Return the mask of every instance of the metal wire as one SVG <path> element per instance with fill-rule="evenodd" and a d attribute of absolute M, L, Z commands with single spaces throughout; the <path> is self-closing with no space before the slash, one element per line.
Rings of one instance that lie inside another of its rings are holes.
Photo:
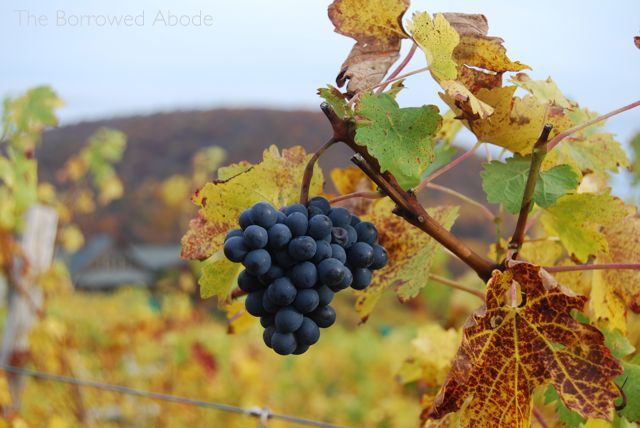
<path fill-rule="evenodd" d="M 119 385 L 108 384 L 66 376 L 49 373 L 7 365 L 0 365 L 0 369 L 10 373 L 27 376 L 39 379 L 56 382 L 64 383 L 130 395 L 205 408 L 251 416 L 257 418 L 264 423 L 265 420 L 273 419 L 277 419 L 302 425 L 326 428 L 344 428 L 346 427 L 319 421 L 317 421 L 283 414 L 273 413 L 267 407 L 261 408 L 257 407 L 251 408 L 244 408 L 231 405 L 172 395 L 141 390 Z"/>

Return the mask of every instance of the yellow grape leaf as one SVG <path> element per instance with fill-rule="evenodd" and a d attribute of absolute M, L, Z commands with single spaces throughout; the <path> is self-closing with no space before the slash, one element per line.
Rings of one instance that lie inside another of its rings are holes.
<path fill-rule="evenodd" d="M 608 327 L 612 329 L 617 329 L 625 335 L 627 331 L 626 324 L 626 308 L 625 303 L 616 293 L 616 289 L 618 284 L 607 281 L 606 272 L 604 271 L 596 270 L 591 273 L 592 284 L 591 282 L 591 291 L 589 297 L 589 315 L 591 319 L 606 322 Z M 630 286 L 637 288 L 639 283 L 637 281 Z M 602 263 L 602 260 L 597 261 Z"/>
<path fill-rule="evenodd" d="M 530 67 L 517 61 L 513 62 L 506 56 L 506 50 L 502 44 L 503 40 L 496 37 L 489 37 L 485 34 L 463 35 L 461 34 L 459 43 L 453 53 L 454 60 L 459 64 L 490 70 L 496 73 L 502 73 L 508 71 L 519 71 Z M 444 15 L 448 18 L 450 16 Z"/>
<path fill-rule="evenodd" d="M 411 225 L 400 217 L 393 214 L 394 204 L 389 198 L 376 201 L 366 219 L 377 225 L 379 229 L 379 242 L 387 249 L 389 260 L 387 266 L 376 273 L 370 286 L 357 297 L 356 308 L 363 322 L 367 320 L 372 310 L 386 288 L 395 287 L 400 300 L 405 301 L 414 298 L 427 283 L 435 252 L 439 249 L 440 244 L 425 233 Z M 458 207 L 438 207 L 428 210 L 429 214 L 444 227 L 448 229 L 452 226 L 458 214 Z M 402 239 L 397 238 L 402 235 Z"/>
<path fill-rule="evenodd" d="M 0 372 L 0 405 L 4 406 L 8 406 L 12 404 L 11 394 L 10 394 L 8 381 L 6 377 L 4 370 L 3 372 Z"/>
<path fill-rule="evenodd" d="M 182 254 L 183 258 L 203 260 L 222 248 L 224 237 L 229 230 L 238 226 L 238 217 L 243 210 L 260 201 L 265 201 L 277 207 L 288 205 L 298 200 L 303 173 L 310 156 L 299 146 L 283 150 L 281 154 L 274 145 L 263 152 L 263 161 L 224 181 L 217 181 L 208 183 L 194 194 L 193 200 L 200 208 L 196 218 L 191 221 L 189 230 L 182 239 Z M 310 189 L 310 195 L 319 194 L 322 190 L 323 177 L 320 168 L 316 165 Z"/>
<path fill-rule="evenodd" d="M 435 133 L 434 138 L 435 142 L 441 140 L 446 142 L 451 143 L 463 126 L 461 121 L 456 119 L 453 110 L 448 110 L 442 117 L 442 124 L 439 130 Z"/>
<path fill-rule="evenodd" d="M 429 13 L 425 12 L 414 13 L 411 21 L 407 24 L 407 28 L 415 42 L 423 51 L 426 56 L 430 71 L 436 80 L 440 81 L 445 80 L 451 80 L 457 78 L 457 64 L 452 60 L 453 52 L 460 40 L 459 34 L 450 24 L 442 14 L 436 14 L 433 20 Z"/>
<path fill-rule="evenodd" d="M 347 167 L 345 168 L 334 168 L 330 173 L 332 181 L 338 193 L 342 195 L 360 191 L 374 191 L 376 187 L 374 183 L 362 172 L 362 170 L 356 167 Z"/>
<path fill-rule="evenodd" d="M 244 299 L 238 299 L 224 306 L 228 322 L 228 334 L 236 334 L 247 330 L 256 324 L 257 318 L 246 312 Z"/>
<path fill-rule="evenodd" d="M 562 243 L 569 253 L 574 255 L 578 260 L 585 261 L 591 255 L 608 253 L 608 244 L 603 234 L 599 231 L 599 227 L 621 219 L 627 215 L 627 210 L 621 201 L 607 193 L 602 194 L 588 193 L 577 193 L 563 196 L 557 200 L 555 204 L 545 210 L 540 218 L 542 224 L 545 230 L 549 235 L 559 237 Z"/>
<path fill-rule="evenodd" d="M 482 119 L 484 119 L 493 114 L 494 110 L 492 107 L 476 98 L 474 94 L 461 83 L 453 80 L 448 80 L 440 83 L 445 91 L 447 99 L 455 105 L 462 109 L 468 106 L 471 115 L 477 116 Z"/>
<path fill-rule="evenodd" d="M 521 262 L 502 272 L 496 270 L 488 283 L 486 301 L 468 320 L 463 332 L 463 339 L 448 377 L 432 407 L 423 413 L 424 419 L 438 419 L 458 410 L 472 397 L 462 414 L 460 426 L 528 427 L 530 423 L 533 391 L 537 388 L 549 384 L 553 385 L 564 405 L 583 416 L 610 420 L 613 414 L 615 399 L 620 395 L 613 379 L 624 371 L 605 345 L 602 333 L 594 327 L 577 321 L 571 315 L 571 311 L 581 311 L 587 300 L 584 296 L 576 295 L 557 283 L 552 276 L 535 265 Z M 521 296 L 521 302 L 511 300 L 512 293 Z"/>
<path fill-rule="evenodd" d="M 518 73 L 510 79 L 512 83 L 526 90 L 542 102 L 558 106 L 567 109 L 573 109 L 577 107 L 577 104 L 567 99 L 553 80 L 549 77 L 545 80 L 533 80 L 525 73 Z"/>
<path fill-rule="evenodd" d="M 124 188 L 122 183 L 120 179 L 115 175 L 111 175 L 110 177 L 103 181 L 100 185 L 98 200 L 101 205 L 107 205 L 112 201 L 118 199 L 122 196 L 124 192 Z"/>
<path fill-rule="evenodd" d="M 231 292 L 236 285 L 237 278 L 240 272 L 244 268 L 241 264 L 232 262 L 227 259 L 222 251 L 218 251 L 203 263 L 201 275 L 198 282 L 200 286 L 200 292 L 201 298 L 206 299 L 214 296 L 218 297 L 222 302 L 229 298 Z"/>
<path fill-rule="evenodd" d="M 398 377 L 402 383 L 408 383 L 418 381 L 425 383 L 429 387 L 437 387 L 443 384 L 456 352 L 459 339 L 459 335 L 457 331 L 453 329 L 445 329 L 437 324 L 430 324 L 424 326 L 419 329 L 417 337 L 412 342 L 412 350 L 410 355 L 403 363 L 398 373 Z"/>
<path fill-rule="evenodd" d="M 531 263 L 542 266 L 553 266 L 562 255 L 563 251 L 562 245 L 557 241 L 546 239 L 548 240 L 530 241 L 525 241 L 519 253 L 521 257 Z M 507 248 L 506 241 L 504 247 Z"/>
<path fill-rule="evenodd" d="M 409 0 L 335 0 L 329 7 L 328 11 L 329 17 L 335 27 L 335 31 L 356 40 L 356 44 L 343 64 L 336 81 L 340 88 L 349 80 L 348 91 L 352 93 L 367 90 L 381 82 L 391 65 L 399 58 L 400 42 L 406 36 L 401 23 L 402 17 L 409 6 Z"/>

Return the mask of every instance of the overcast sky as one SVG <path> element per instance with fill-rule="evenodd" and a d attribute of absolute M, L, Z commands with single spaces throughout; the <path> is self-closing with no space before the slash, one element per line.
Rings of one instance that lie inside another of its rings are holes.
<path fill-rule="evenodd" d="M 242 0 L 226 1 L 184 0 L 179 2 L 164 0 L 136 0 L 101 2 L 85 0 L 3 0 L 0 4 L 0 38 L 3 42 L 4 56 L 0 70 L 0 95 L 16 94 L 33 85 L 51 84 L 68 103 L 61 113 L 63 124 L 93 118 L 185 108 L 223 106 L 260 106 L 316 109 L 319 101 L 315 94 L 316 88 L 333 80 L 353 41 L 335 33 L 326 15 L 327 0 Z M 414 0 L 412 10 L 482 12 L 489 18 L 490 34 L 504 37 L 510 58 L 532 65 L 531 77 L 541 79 L 551 75 L 567 95 L 596 111 L 604 112 L 640 98 L 640 51 L 633 46 L 633 36 L 640 34 L 640 0 L 523 1 L 440 1 Z M 410 88 L 399 97 L 402 105 L 441 104 L 429 76 L 422 73 L 405 83 Z M 625 141 L 640 128 L 640 112 L 632 112 L 610 121 L 610 127 Z M 172 26 L 166 24 L 171 15 L 201 15 L 205 23 L 199 26 L 193 22 Z M 138 18 L 134 23 L 104 24 L 104 19 L 119 19 L 128 14 Z M 417 54 L 407 70 L 425 66 L 424 56 Z M 93 15 L 91 22 L 76 23 L 79 15 Z"/>

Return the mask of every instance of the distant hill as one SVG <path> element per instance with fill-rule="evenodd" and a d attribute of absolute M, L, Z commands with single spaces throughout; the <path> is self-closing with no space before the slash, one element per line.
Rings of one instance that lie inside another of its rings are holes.
<path fill-rule="evenodd" d="M 321 112 L 256 109 L 213 109 L 208 110 L 180 111 L 85 122 L 58 128 L 45 132 L 44 141 L 37 155 L 40 160 L 40 174 L 44 179 L 51 180 L 64 161 L 81 148 L 88 137 L 100 127 L 105 126 L 117 129 L 127 134 L 129 142 L 123 161 L 116 167 L 125 184 L 125 197 L 90 218 L 82 219 L 81 223 L 87 233 L 106 232 L 136 242 L 177 242 L 185 225 L 170 224 L 162 226 L 155 222 L 157 214 L 140 202 L 140 186 L 150 180 L 161 180 L 173 174 L 188 172 L 195 152 L 206 146 L 217 145 L 227 150 L 227 163 L 245 160 L 255 162 L 260 161 L 263 149 L 272 144 L 282 147 L 301 145 L 311 152 L 330 136 L 330 126 Z M 438 182 L 459 190 L 478 199 L 484 199 L 479 180 L 480 158 L 475 158 Z M 479 227 L 477 217 L 465 209 L 457 227 L 458 231 L 473 238 L 485 241 L 493 237 L 492 227 Z M 349 165 L 350 152 L 347 148 L 339 146 L 329 150 L 319 163 L 328 171 L 333 167 Z M 448 201 L 440 193 L 426 192 L 426 201 L 430 205 Z"/>

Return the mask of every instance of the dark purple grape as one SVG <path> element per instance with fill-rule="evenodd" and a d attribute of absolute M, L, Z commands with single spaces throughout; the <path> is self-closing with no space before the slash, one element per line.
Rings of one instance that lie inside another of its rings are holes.
<path fill-rule="evenodd" d="M 308 231 L 308 235 L 316 239 L 321 239 L 330 234 L 333 226 L 331 220 L 326 216 L 321 214 L 313 217 L 309 220 Z"/>
<path fill-rule="evenodd" d="M 313 263 L 317 264 L 323 260 L 327 258 L 332 257 L 332 248 L 329 242 L 322 240 L 316 240 L 316 252 L 314 256 L 311 260 Z"/>
<path fill-rule="evenodd" d="M 276 313 L 275 318 L 275 322 L 276 330 L 281 333 L 291 333 L 297 330 L 301 325 L 303 321 L 303 315 L 291 306 L 288 306 L 281 309 Z"/>
<path fill-rule="evenodd" d="M 266 291 L 263 296 L 262 304 L 264 309 L 267 314 L 276 314 L 281 307 L 272 301 L 268 293 Z"/>
<path fill-rule="evenodd" d="M 327 286 L 323 285 L 318 287 L 317 286 L 316 290 L 319 296 L 319 306 L 325 306 L 329 304 L 332 300 L 334 296 L 334 292 Z"/>
<path fill-rule="evenodd" d="M 320 328 L 327 328 L 331 326 L 335 322 L 336 316 L 335 310 L 330 306 L 328 305 L 323 307 L 319 307 L 313 312 L 308 317 L 315 322 Z"/>
<path fill-rule="evenodd" d="M 287 216 L 282 211 L 278 210 L 276 211 L 277 223 L 279 224 L 283 223 Z"/>
<path fill-rule="evenodd" d="M 350 248 L 347 253 L 348 257 L 347 257 L 349 265 L 356 268 L 364 268 L 368 267 L 373 263 L 374 257 L 374 251 L 371 245 L 364 242 L 357 242 Z"/>
<path fill-rule="evenodd" d="M 348 225 L 344 227 L 347 232 L 348 240 L 346 246 L 345 244 L 345 248 L 349 248 L 358 241 L 358 236 L 356 231 L 354 227 Z"/>
<path fill-rule="evenodd" d="M 234 229 L 230 231 L 229 231 L 225 237 L 225 243 L 229 238 L 234 237 L 243 237 L 243 231 L 239 229 Z"/>
<path fill-rule="evenodd" d="M 351 216 L 350 223 L 351 226 L 354 227 L 361 222 L 360 218 L 357 216 L 352 214 Z"/>
<path fill-rule="evenodd" d="M 246 257 L 249 251 L 249 250 L 246 246 L 242 237 L 231 237 L 225 242 L 223 247 L 226 258 L 233 262 L 237 263 L 242 262 Z"/>
<path fill-rule="evenodd" d="M 336 259 L 340 261 L 340 262 L 344 264 L 347 260 L 347 256 L 346 252 L 343 247 L 337 244 L 331 244 L 331 246 L 332 252 L 331 257 Z"/>
<path fill-rule="evenodd" d="M 282 277 L 274 281 L 267 289 L 267 295 L 270 301 L 276 305 L 285 306 L 291 304 L 294 300 L 296 296 L 297 291 L 295 287 L 291 281 L 286 277 Z"/>
<path fill-rule="evenodd" d="M 251 218 L 253 223 L 267 229 L 274 225 L 277 220 L 277 214 L 275 208 L 269 204 L 265 202 L 257 202 L 251 209 Z"/>
<path fill-rule="evenodd" d="M 299 344 L 307 345 L 311 345 L 316 344 L 320 337 L 320 331 L 317 324 L 311 319 L 305 316 L 304 319 L 299 329 L 295 332 L 295 336 Z"/>
<path fill-rule="evenodd" d="M 355 227 L 358 237 L 358 241 L 367 243 L 371 245 L 375 243 L 378 236 L 377 230 L 373 224 L 369 222 L 360 222 Z"/>
<path fill-rule="evenodd" d="M 294 335 L 290 333 L 283 334 L 276 331 L 271 338 L 271 346 L 273 350 L 277 353 L 281 355 L 288 355 L 294 352 L 297 348 L 297 344 Z"/>
<path fill-rule="evenodd" d="M 305 235 L 307 231 L 308 225 L 308 219 L 306 215 L 299 212 L 294 212 L 288 215 L 284 223 L 289 228 L 291 232 L 294 237 L 301 236 Z"/>
<path fill-rule="evenodd" d="M 307 206 L 309 219 L 313 218 L 315 216 L 320 215 L 324 215 L 324 214 L 321 209 L 315 206 L 309 206 L 308 208 Z"/>
<path fill-rule="evenodd" d="M 273 257 L 276 263 L 283 268 L 287 269 L 295 265 L 298 262 L 290 256 L 287 249 L 283 249 L 275 252 Z"/>
<path fill-rule="evenodd" d="M 271 258 L 269 252 L 263 249 L 257 249 L 249 252 L 244 259 L 243 263 L 248 273 L 257 276 L 261 275 L 267 272 L 271 265 Z"/>
<path fill-rule="evenodd" d="M 260 282 L 258 278 L 246 272 L 244 269 L 238 276 L 238 285 L 241 290 L 249 293 L 260 290 L 264 288 L 263 284 Z"/>
<path fill-rule="evenodd" d="M 286 225 L 278 223 L 269 228 L 268 233 L 268 247 L 271 249 L 277 249 L 284 248 L 290 241 L 292 237 L 291 231 Z"/>
<path fill-rule="evenodd" d="M 316 242 L 314 239 L 308 236 L 300 236 L 295 238 L 289 243 L 288 250 L 290 256 L 295 259 L 300 261 L 304 261 L 312 259 L 316 252 L 317 247 Z"/>
<path fill-rule="evenodd" d="M 321 212 L 321 213 L 325 215 L 329 213 L 331 206 L 327 199 L 324 199 L 326 198 L 320 196 L 316 196 L 316 197 L 311 198 L 308 203 L 309 208 L 310 207 L 314 207 L 318 208 Z"/>
<path fill-rule="evenodd" d="M 388 260 L 388 255 L 386 249 L 382 246 L 378 244 L 374 244 L 373 247 L 374 257 L 373 262 L 369 268 L 373 270 L 380 269 L 386 265 Z"/>
<path fill-rule="evenodd" d="M 275 326 L 269 326 L 267 327 L 266 327 L 263 333 L 263 340 L 266 346 L 267 346 L 272 349 L 272 338 L 273 336 L 276 332 Z"/>
<path fill-rule="evenodd" d="M 330 287 L 332 291 L 336 292 L 347 288 L 352 284 L 353 278 L 351 270 L 345 266 L 343 266 L 344 273 L 345 271 L 344 277 L 340 283 L 334 286 Z"/>
<path fill-rule="evenodd" d="M 299 290 L 293 303 L 293 306 L 300 312 L 304 314 L 308 313 L 314 310 L 318 307 L 319 303 L 319 296 L 316 290 L 312 289 L 303 289 Z"/>
<path fill-rule="evenodd" d="M 263 227 L 256 225 L 249 225 L 245 230 L 243 234 L 244 243 L 248 248 L 253 249 L 257 249 L 264 248 L 267 244 L 268 240 L 268 236 L 267 232 Z"/>
<path fill-rule="evenodd" d="M 263 284 L 268 285 L 275 280 L 284 276 L 285 272 L 278 264 L 272 264 L 268 271 L 264 274 L 259 277 L 259 279 Z"/>
<path fill-rule="evenodd" d="M 318 275 L 320 282 L 330 287 L 340 284 L 344 277 L 345 273 L 344 266 L 339 260 L 333 258 L 329 258 L 322 261 L 318 266 Z"/>
<path fill-rule="evenodd" d="M 308 213 L 307 209 L 304 205 L 297 203 L 296 203 L 284 208 L 284 213 L 288 216 L 292 214 L 292 213 L 297 212 L 302 214 L 306 217 L 308 217 Z"/>
<path fill-rule="evenodd" d="M 317 282 L 317 270 L 316 265 L 310 262 L 306 261 L 295 265 L 289 275 L 289 277 L 293 283 L 297 288 L 302 289 L 312 288 Z"/>
<path fill-rule="evenodd" d="M 336 207 L 338 208 L 333 208 L 329 211 L 328 215 L 332 222 L 335 227 L 344 227 L 350 224 L 351 216 L 348 210 L 342 207 Z"/>
<path fill-rule="evenodd" d="M 298 344 L 296 348 L 292 353 L 294 355 L 300 355 L 305 353 L 310 347 L 310 345 L 306 345 Z"/>
<path fill-rule="evenodd" d="M 332 228 L 331 239 L 332 237 L 331 242 L 339 245 L 343 247 L 345 247 L 348 243 L 349 239 L 347 230 L 341 227 L 334 227 Z"/>
<path fill-rule="evenodd" d="M 244 230 L 245 229 L 249 226 L 253 224 L 254 224 L 251 217 L 251 209 L 247 209 L 243 210 L 239 217 L 239 223 L 240 227 Z"/>
<path fill-rule="evenodd" d="M 352 270 L 353 277 L 353 281 L 351 285 L 352 288 L 358 290 L 363 290 L 368 287 L 371 282 L 372 278 L 372 273 L 370 269 L 364 268 L 356 268 Z"/>
<path fill-rule="evenodd" d="M 271 315 L 264 315 L 260 317 L 260 322 L 263 328 L 267 328 L 274 325 L 275 321 L 275 316 L 270 314 Z"/>
<path fill-rule="evenodd" d="M 253 292 L 249 293 L 245 301 L 245 307 L 248 313 L 254 316 L 259 317 L 263 315 L 268 315 L 264 308 L 262 303 L 264 292 L 263 290 Z"/>

